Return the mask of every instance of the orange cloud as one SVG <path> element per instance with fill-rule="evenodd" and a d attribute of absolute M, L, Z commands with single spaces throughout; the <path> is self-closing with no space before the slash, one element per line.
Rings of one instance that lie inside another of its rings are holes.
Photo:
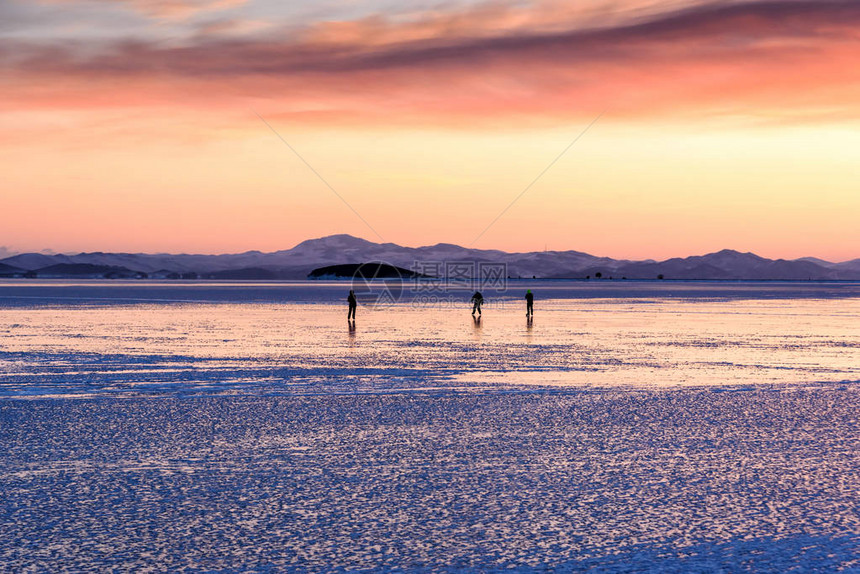
<path fill-rule="evenodd" d="M 5 105 L 20 109 L 90 109 L 156 107 L 245 111 L 253 105 L 269 116 L 310 123 L 361 123 L 492 126 L 496 122 L 552 122 L 561 119 L 593 116 L 609 107 L 614 117 L 636 117 L 738 115 L 773 121 L 803 121 L 819 117 L 857 118 L 860 114 L 860 4 L 852 0 L 786 1 L 696 5 L 656 15 L 642 7 L 609 24 L 595 15 L 547 4 L 543 12 L 528 14 L 505 5 L 488 5 L 460 14 L 432 14 L 398 23 L 379 18 L 321 25 L 284 39 L 267 36 L 237 40 L 205 35 L 181 46 L 135 40 L 81 51 L 71 47 L 13 44 L 0 47 L 0 57 L 8 81 L 3 84 Z"/>

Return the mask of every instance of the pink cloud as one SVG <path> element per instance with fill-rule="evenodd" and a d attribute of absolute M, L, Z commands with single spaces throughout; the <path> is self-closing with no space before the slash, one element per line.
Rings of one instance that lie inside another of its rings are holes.
<path fill-rule="evenodd" d="M 860 33 L 860 4 L 851 0 L 795 0 L 696 5 L 664 14 L 630 17 L 608 25 L 588 26 L 582 13 L 569 14 L 566 28 L 557 4 L 527 18 L 510 7 L 489 5 L 461 14 L 433 14 L 399 23 L 377 18 L 338 24 L 325 24 L 285 38 L 265 35 L 237 40 L 211 35 L 180 46 L 140 41 L 112 44 L 83 57 L 75 48 L 15 44 L 0 47 L 0 58 L 7 81 L 2 99 L 14 108 L 82 108 L 159 106 L 243 110 L 253 104 L 269 115 L 310 123 L 386 123 L 468 125 L 515 121 L 551 122 L 562 118 L 591 116 L 608 107 L 616 117 L 733 114 L 801 120 L 821 116 L 860 117 Z"/>

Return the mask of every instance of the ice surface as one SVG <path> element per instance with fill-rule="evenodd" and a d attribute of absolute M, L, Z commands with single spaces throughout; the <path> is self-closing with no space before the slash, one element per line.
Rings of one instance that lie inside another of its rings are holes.
<path fill-rule="evenodd" d="M 594 283 L 534 283 L 537 317 L 529 326 L 518 291 L 492 296 L 479 325 L 474 323 L 465 305 L 415 306 L 408 299 L 390 308 L 360 307 L 354 332 L 346 326 L 345 283 L 192 284 L 0 282 L 0 570 L 389 571 L 791 571 L 860 569 L 860 426 L 860 286 L 853 284 Z"/>
<path fill-rule="evenodd" d="M 556 281 L 538 290 L 537 314 L 532 324 L 526 323 L 520 289 L 490 298 L 479 325 L 469 316 L 468 293 L 437 304 L 416 304 L 409 296 L 395 306 L 361 306 L 354 331 L 348 328 L 343 301 L 348 284 L 321 284 L 314 300 L 315 283 L 282 284 L 156 285 L 92 283 L 66 286 L 43 282 L 33 286 L 27 307 L 20 286 L 0 287 L 0 318 L 0 396 L 130 396 L 172 394 L 371 392 L 416 389 L 462 389 L 536 386 L 643 387 L 840 382 L 860 380 L 860 344 L 857 318 L 860 314 L 860 287 L 849 284 L 823 284 L 818 293 L 808 284 L 749 285 L 743 284 L 628 284 L 629 292 L 609 283 L 612 297 L 595 298 L 591 286 L 569 283 L 568 291 Z"/>

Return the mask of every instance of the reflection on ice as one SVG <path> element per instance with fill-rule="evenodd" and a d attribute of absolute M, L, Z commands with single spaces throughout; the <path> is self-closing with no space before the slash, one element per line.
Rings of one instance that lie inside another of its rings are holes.
<path fill-rule="evenodd" d="M 44 306 L 0 308 L 0 396 L 25 396 L 114 394 L 180 394 L 335 392 L 379 392 L 417 388 L 457 389 L 530 386 L 623 388 L 840 382 L 860 380 L 860 298 L 831 299 L 601 299 L 537 299 L 537 319 L 523 319 L 522 304 L 513 300 L 486 307 L 483 316 L 472 317 L 467 308 L 404 305 L 363 308 L 357 321 L 345 324 L 345 307 L 339 304 L 279 303 L 232 303 Z"/>

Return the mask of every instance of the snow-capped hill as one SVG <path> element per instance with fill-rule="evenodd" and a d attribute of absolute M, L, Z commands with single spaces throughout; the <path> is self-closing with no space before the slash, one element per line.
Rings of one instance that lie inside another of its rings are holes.
<path fill-rule="evenodd" d="M 62 263 L 73 263 L 71 257 L 62 254 L 52 255 L 48 255 L 40 253 L 24 253 L 3 259 L 2 262 L 8 265 L 29 271 L 51 265 Z"/>
<path fill-rule="evenodd" d="M 306 240 L 300 243 L 288 251 L 295 252 L 305 252 L 318 250 L 341 249 L 355 249 L 370 248 L 380 245 L 364 239 L 345 234 L 337 234 L 330 236 Z"/>
<path fill-rule="evenodd" d="M 51 267 L 58 265 L 91 265 L 100 268 L 123 268 L 131 272 L 159 277 L 177 275 L 191 275 L 203 278 L 228 278 L 289 279 L 304 278 L 314 269 L 330 266 L 380 262 L 406 269 L 415 269 L 416 265 L 442 263 L 441 273 L 446 262 L 505 263 L 508 275 L 514 277 L 565 278 L 606 277 L 636 279 L 669 279 L 810 280 L 860 280 L 860 259 L 839 263 L 810 258 L 789 261 L 768 259 L 754 254 L 727 249 L 705 255 L 659 261 L 651 260 L 637 261 L 617 260 L 576 251 L 545 251 L 518 253 L 470 248 L 448 243 L 413 248 L 390 243 L 377 243 L 345 234 L 305 240 L 291 249 L 267 253 L 255 250 L 222 255 L 118 253 L 93 252 L 74 255 L 31 253 L 17 255 L 2 260 L 2 264 L 38 274 L 40 269 L 52 268 L 53 273 L 70 267 Z"/>
<path fill-rule="evenodd" d="M 840 263 L 834 264 L 835 268 L 843 272 L 849 272 L 860 273 L 860 258 Z"/>

